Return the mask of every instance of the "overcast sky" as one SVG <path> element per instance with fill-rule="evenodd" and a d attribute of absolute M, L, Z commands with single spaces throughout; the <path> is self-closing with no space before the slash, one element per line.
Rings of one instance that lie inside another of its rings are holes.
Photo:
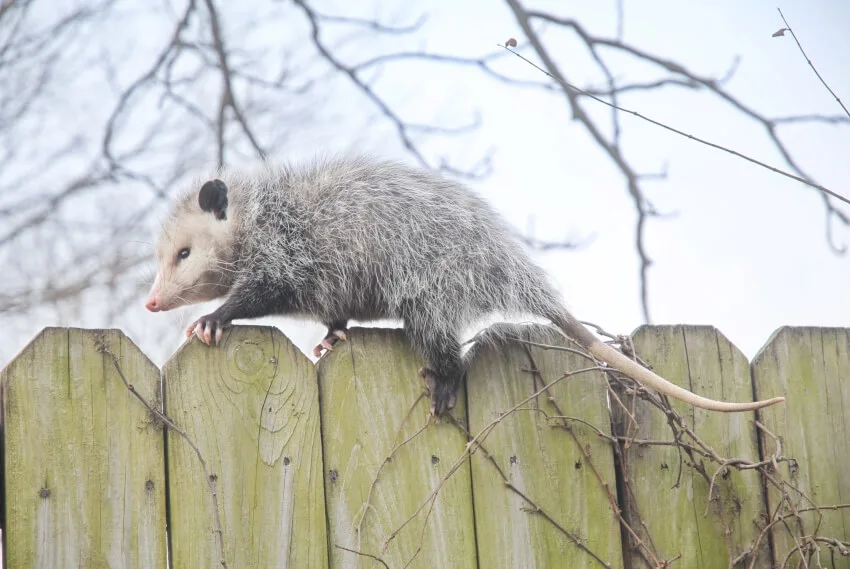
<path fill-rule="evenodd" d="M 650 307 L 653 323 L 714 324 L 751 357 L 777 328 L 784 325 L 843 326 L 850 324 L 850 258 L 834 255 L 825 242 L 825 216 L 821 198 L 805 186 L 627 116 L 622 117 L 627 152 L 646 173 L 668 169 L 668 179 L 647 186 L 655 206 L 673 217 L 652 221 L 647 232 L 649 253 L 655 262 L 649 275 Z M 588 246 L 578 252 L 541 254 L 537 258 L 556 280 L 573 312 L 616 332 L 629 332 L 642 322 L 637 282 L 638 262 L 633 248 L 634 216 L 624 182 L 608 159 L 592 144 L 559 98 L 521 90 L 492 89 L 466 90 L 465 106 L 484 108 L 484 125 L 477 142 L 497 146 L 494 175 L 476 187 L 522 229 L 533 219 L 539 238 L 588 238 Z M 774 2 L 714 2 L 625 2 L 624 41 L 681 62 L 698 73 L 722 76 L 736 57 L 742 58 L 729 88 L 741 101 L 769 115 L 843 112 L 810 70 L 790 37 L 770 37 L 782 24 Z M 678 128 L 776 165 L 781 161 L 758 126 L 704 95 L 670 90 L 661 95 L 623 97 L 622 105 Z M 780 5 L 811 58 L 834 91 L 850 102 L 850 36 L 850 3 L 837 1 L 787 1 Z M 787 142 L 804 170 L 824 185 L 847 196 L 850 192 L 850 128 L 815 125 L 788 128 Z M 432 42 L 448 52 L 475 54 L 491 41 L 522 35 L 504 7 L 482 18 L 484 2 L 465 3 L 466 13 L 457 13 L 460 3 L 446 1 L 433 11 L 433 20 L 445 26 L 445 33 Z M 615 34 L 614 2 L 569 2 L 570 13 L 596 34 Z M 569 51 L 576 43 L 563 40 L 564 51 L 557 55 L 567 70 L 571 59 L 586 61 L 584 50 Z M 646 78 L 643 67 L 633 71 L 621 64 L 622 77 Z M 564 2 L 539 2 L 540 9 L 563 10 Z M 840 244 L 850 244 L 850 231 L 838 230 L 835 235 Z M 583 85 L 588 78 L 573 71 L 572 81 Z M 438 82 L 461 89 L 454 80 Z M 552 28 L 551 37 L 568 35 Z"/>
<path fill-rule="evenodd" d="M 824 205 L 816 190 L 625 115 L 622 120 L 625 153 L 642 173 L 667 172 L 667 178 L 644 186 L 652 203 L 669 217 L 649 221 L 646 250 L 655 262 L 649 273 L 649 305 L 653 324 L 712 324 L 751 358 L 775 329 L 784 325 L 849 326 L 850 257 L 833 254 L 827 244 Z M 622 177 L 571 116 L 564 100 L 556 95 L 504 85 L 471 70 L 430 63 L 404 63 L 383 72 L 378 84 L 381 92 L 419 122 L 465 123 L 478 111 L 483 124 L 475 134 L 425 145 L 430 153 L 469 165 L 493 148 L 493 174 L 471 184 L 523 232 L 533 227 L 536 238 L 551 240 L 571 239 L 585 243 L 581 250 L 535 254 L 538 261 L 553 276 L 573 313 L 617 333 L 628 333 L 642 323 L 634 235 L 635 214 Z M 843 112 L 813 74 L 790 37 L 770 37 L 782 24 L 774 2 L 725 0 L 702 2 L 624 0 L 624 40 L 638 48 L 686 65 L 697 74 L 721 76 L 740 58 L 728 89 L 744 103 L 769 116 L 816 113 L 837 115 Z M 621 104 L 651 118 L 786 169 L 759 125 L 708 95 L 670 89 L 655 93 L 622 96 Z M 523 35 L 505 4 L 491 0 L 429 0 L 415 5 L 430 17 L 413 45 L 432 52 L 466 56 L 482 56 L 512 36 L 523 46 Z M 850 105 L 850 3 L 845 0 L 788 0 L 779 4 L 822 76 L 845 103 Z M 363 99 L 328 100 L 328 114 L 346 117 L 335 130 L 316 132 L 279 160 L 355 148 L 407 160 L 391 128 L 373 120 L 374 112 Z M 819 183 L 843 195 L 850 195 L 850 125 L 781 126 L 783 136 L 799 165 Z M 183 326 L 215 305 L 185 308 L 174 314 L 147 314 L 142 296 L 136 306 L 109 324 L 125 329 L 157 363 L 162 363 L 162 337 L 153 323 L 173 322 L 170 346 L 180 345 Z M 570 33 L 551 27 L 543 36 L 572 83 L 604 87 L 603 79 Z M 592 34 L 616 35 L 616 1 L 525 3 L 580 21 Z M 364 16 L 395 14 L 400 22 L 419 14 L 408 6 L 384 0 L 378 8 L 362 3 L 320 2 L 325 12 Z M 102 326 L 105 319 L 95 316 L 79 321 L 70 312 L 64 320 L 30 319 L 0 354 L 0 362 L 15 353 L 44 325 Z M 289 336 L 308 354 L 324 331 L 319 325 L 274 319 Z M 621 57 L 615 60 L 615 73 L 624 80 L 661 78 L 656 70 Z M 544 81 L 545 77 L 516 57 L 500 62 L 499 69 L 513 76 Z M 850 232 L 835 224 L 836 244 L 850 246 Z M 587 100 L 584 107 L 604 117 L 609 111 Z"/>

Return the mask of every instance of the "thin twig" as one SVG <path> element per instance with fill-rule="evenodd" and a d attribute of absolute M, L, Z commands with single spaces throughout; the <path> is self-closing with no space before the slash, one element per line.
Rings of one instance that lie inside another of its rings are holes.
<path fill-rule="evenodd" d="M 341 545 L 335 544 L 334 547 L 354 554 L 372 559 L 377 562 L 381 563 L 386 569 L 390 569 L 387 563 L 380 558 L 374 555 L 368 553 L 362 552 L 347 548 Z"/>
<path fill-rule="evenodd" d="M 846 107 L 835 93 L 829 86 L 820 74 L 809 57 L 808 57 L 795 33 L 788 23 L 780 8 L 777 9 L 786 27 L 785 29 L 790 33 L 797 45 L 801 53 L 817 77 L 828 91 L 838 103 L 847 115 L 850 118 L 850 110 Z M 784 30 L 781 30 L 773 35 L 783 35 Z"/>
<path fill-rule="evenodd" d="M 515 55 L 562 85 L 566 88 L 588 97 L 607 106 L 615 108 L 620 111 L 634 116 L 652 124 L 694 141 L 724 152 L 728 153 L 781 175 L 814 188 L 849 205 L 849 199 L 821 185 L 756 159 L 734 150 L 687 133 L 673 127 L 650 118 L 638 112 L 615 105 L 580 88 L 568 83 L 557 77 L 509 47 L 497 44 Z"/>
<path fill-rule="evenodd" d="M 134 385 L 127 380 L 120 366 L 120 361 L 118 357 L 109 347 L 105 338 L 101 335 L 95 339 L 96 350 L 104 355 L 109 356 L 118 375 L 128 391 L 147 408 L 151 414 L 186 441 L 194 452 L 201 466 L 212 497 L 214 512 L 214 523 L 219 556 L 219 562 L 222 568 L 226 569 L 227 565 L 225 553 L 223 528 L 220 515 L 220 507 L 217 494 L 216 483 L 217 479 L 209 470 L 207 463 L 198 447 L 184 430 L 177 425 L 171 418 L 148 402 L 136 389 Z"/>
<path fill-rule="evenodd" d="M 362 526 L 367 513 L 371 507 L 371 499 L 381 473 L 385 466 L 390 463 L 398 450 L 420 435 L 427 428 L 428 423 L 419 428 L 410 436 L 403 441 L 399 442 L 402 430 L 408 422 L 414 410 L 421 400 L 426 396 L 422 392 L 409 408 L 397 430 L 394 442 L 390 450 L 381 462 L 373 477 L 367 492 L 366 498 L 361 506 L 359 518 L 355 526 L 355 533 L 357 537 L 358 548 L 361 546 Z"/>

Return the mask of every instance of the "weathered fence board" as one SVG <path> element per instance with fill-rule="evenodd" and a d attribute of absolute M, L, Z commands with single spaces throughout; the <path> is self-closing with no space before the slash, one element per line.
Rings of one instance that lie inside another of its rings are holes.
<path fill-rule="evenodd" d="M 758 525 L 765 512 L 760 478 L 755 470 L 741 472 L 732 468 L 718 472 L 718 465 L 702 458 L 698 446 L 690 457 L 673 446 L 645 446 L 631 444 L 626 452 L 628 469 L 624 474 L 633 489 L 628 505 L 632 527 L 639 529 L 643 519 L 651 537 L 646 540 L 660 560 L 671 560 L 679 556 L 676 563 L 683 567 L 728 568 L 734 559 L 750 560 L 744 555 L 758 534 Z M 739 401 L 754 400 L 748 359 L 724 336 L 711 326 L 641 326 L 633 336 L 635 350 L 663 377 L 696 393 L 710 398 Z M 672 405 L 686 420 L 688 426 L 710 447 L 724 457 L 747 457 L 757 461 L 759 453 L 752 413 L 717 413 L 694 408 L 674 400 Z M 626 430 L 621 435 L 647 440 L 673 440 L 665 415 L 651 408 L 649 403 L 637 401 L 634 407 L 635 425 L 626 418 L 620 423 Z M 770 567 L 765 539 L 761 544 L 756 567 Z M 632 548 L 631 567 L 647 567 L 644 556 Z M 682 463 L 696 460 L 703 466 L 703 475 Z M 713 480 L 712 499 L 709 504 L 709 488 Z"/>
<path fill-rule="evenodd" d="M 227 335 L 222 346 L 209 347 L 194 339 L 182 348 L 164 367 L 166 412 L 197 447 L 206 464 L 206 471 L 188 441 L 171 429 L 167 437 L 172 565 L 175 569 L 221 566 L 221 541 L 226 562 L 231 568 L 304 567 L 327 567 L 327 546 L 317 383 L 314 367 L 276 328 L 252 326 Z"/>
<path fill-rule="evenodd" d="M 769 507 L 790 515 L 796 511 L 809 510 L 816 504 L 850 504 L 850 330 L 843 329 L 783 327 L 775 333 L 754 360 L 753 373 L 760 397 L 768 393 L 785 395 L 790 404 L 761 410 L 760 414 L 765 425 L 771 432 L 781 438 L 782 454 L 795 459 L 777 464 L 783 478 L 794 482 L 804 495 L 786 487 L 781 493 L 772 483 L 767 485 Z M 816 527 L 821 535 L 843 535 L 850 540 L 850 508 L 802 512 L 800 520 L 789 518 L 785 522 L 795 527 L 802 522 L 802 535 L 809 535 Z M 775 560 L 781 564 L 798 545 L 786 531 L 774 532 Z M 819 557 L 824 567 L 850 567 L 850 558 L 838 559 L 824 551 Z M 761 437 L 766 459 L 776 452 L 778 441 L 766 434 Z M 797 566 L 798 556 L 788 566 Z M 815 546 L 823 548 L 824 542 L 815 542 Z"/>
<path fill-rule="evenodd" d="M 168 535 L 171 568 L 359 567 L 602 567 L 638 569 L 653 561 L 687 567 L 850 567 L 850 329 L 782 328 L 751 364 L 717 331 L 708 327 L 643 327 L 633 337 L 637 352 L 662 375 L 700 394 L 719 399 L 746 400 L 785 394 L 788 402 L 756 413 L 716 414 L 673 402 L 685 425 L 676 442 L 666 414 L 627 393 L 613 398 L 599 372 L 575 373 L 594 364 L 583 356 L 549 348 L 563 340 L 552 328 L 535 326 L 518 333 L 530 341 L 478 347 L 452 421 L 430 422 L 420 365 L 400 330 L 356 329 L 315 367 L 274 328 L 237 326 L 214 348 L 191 339 L 159 372 L 121 332 L 47 328 L 1 372 L 3 471 L 0 476 L 5 569 L 69 567 L 164 568 Z M 529 396 L 566 373 L 572 373 L 534 398 Z M 613 443 L 609 413 L 613 413 L 618 444 Z M 620 508 L 628 524 L 617 522 Z"/>
<path fill-rule="evenodd" d="M 598 372 L 580 374 L 566 378 L 521 406 L 521 411 L 505 416 L 500 416 L 568 371 L 595 366 L 592 360 L 568 352 L 544 349 L 513 342 L 505 346 L 487 347 L 476 354 L 468 373 L 469 421 L 471 434 L 476 435 L 495 422 L 482 444 L 490 456 L 479 451 L 472 458 L 473 485 L 480 566 L 490 568 L 559 568 L 600 567 L 598 559 L 614 567 L 623 566 L 619 523 L 613 514 L 612 503 L 616 504 L 616 483 L 611 446 L 591 428 L 581 422 L 558 418 L 564 416 L 577 417 L 610 435 L 610 420 L 606 405 L 606 383 Z M 526 337 L 536 343 L 566 345 L 565 340 L 551 329 L 533 327 L 534 332 Z M 534 510 L 538 507 L 556 522 L 561 530 Z M 509 489 L 507 484 L 523 493 L 526 499 Z"/>
<path fill-rule="evenodd" d="M 112 354 L 118 357 L 121 368 L 139 393 L 155 402 L 159 394 L 159 371 L 121 332 L 50 328 L 43 330 L 0 375 L 4 387 L 5 487 L 6 524 L 3 534 L 7 569 L 51 569 L 61 567 L 94 567 L 161 568 L 166 564 L 165 475 L 162 430 L 126 389 L 113 363 Z"/>
<path fill-rule="evenodd" d="M 461 431 L 449 424 L 441 424 L 423 429 L 428 423 L 429 398 L 423 395 L 423 383 L 418 371 L 422 363 L 411 351 L 401 331 L 358 328 L 349 331 L 347 342 L 341 342 L 319 364 L 324 453 L 326 472 L 325 480 L 332 567 L 373 567 L 373 559 L 344 550 L 340 547 L 379 557 L 393 568 L 476 568 L 475 538 L 468 461 L 462 461 L 451 476 L 446 476 L 464 452 L 466 440 Z M 463 417 L 464 402 L 461 398 L 455 410 L 455 416 Z"/>

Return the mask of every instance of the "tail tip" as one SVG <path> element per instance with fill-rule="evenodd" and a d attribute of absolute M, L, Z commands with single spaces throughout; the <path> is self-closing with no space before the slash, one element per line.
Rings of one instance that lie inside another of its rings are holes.
<path fill-rule="evenodd" d="M 763 403 L 762 407 L 766 407 L 785 402 L 785 397 L 775 397 L 770 399 L 762 401 L 761 403 Z"/>

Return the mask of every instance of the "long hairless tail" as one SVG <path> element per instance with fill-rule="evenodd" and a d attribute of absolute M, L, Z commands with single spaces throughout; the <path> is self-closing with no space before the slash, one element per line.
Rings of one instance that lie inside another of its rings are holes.
<path fill-rule="evenodd" d="M 584 347 L 595 357 L 603 361 L 647 387 L 696 407 L 714 411 L 727 412 L 738 412 L 755 410 L 785 401 L 785 397 L 777 397 L 767 400 L 743 403 L 712 400 L 695 394 L 672 383 L 637 363 L 598 339 L 577 320 L 570 315 L 561 313 L 551 318 L 552 322 L 568 335 Z"/>

